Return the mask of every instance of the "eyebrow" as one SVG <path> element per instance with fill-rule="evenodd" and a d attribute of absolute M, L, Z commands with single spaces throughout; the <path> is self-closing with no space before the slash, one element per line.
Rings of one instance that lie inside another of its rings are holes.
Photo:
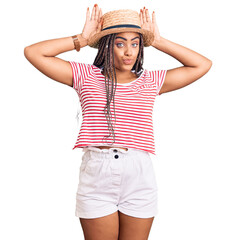
<path fill-rule="evenodd" d="M 127 39 L 119 36 L 117 38 L 116 36 L 116 40 L 118 38 L 124 39 L 123 40 L 127 41 Z M 130 40 L 132 40 L 132 41 L 137 38 L 140 38 L 138 36 L 136 37 Z"/>

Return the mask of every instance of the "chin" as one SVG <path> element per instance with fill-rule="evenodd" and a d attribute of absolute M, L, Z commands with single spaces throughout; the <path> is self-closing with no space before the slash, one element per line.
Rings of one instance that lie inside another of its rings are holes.
<path fill-rule="evenodd" d="M 132 70 L 133 66 L 134 65 L 123 64 L 123 67 L 126 68 L 131 68 Z"/>
<path fill-rule="evenodd" d="M 133 66 L 134 65 L 130 65 L 122 64 L 119 68 L 115 68 L 121 71 L 124 70 L 128 71 L 126 70 L 132 70 Z"/>

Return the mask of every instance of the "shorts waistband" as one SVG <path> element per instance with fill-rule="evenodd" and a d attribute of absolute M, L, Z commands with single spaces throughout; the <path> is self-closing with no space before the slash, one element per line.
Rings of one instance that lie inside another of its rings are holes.
<path fill-rule="evenodd" d="M 84 147 L 83 150 L 83 152 L 85 152 L 89 150 L 96 152 L 106 153 L 110 153 L 114 152 L 115 149 L 115 152 L 127 153 L 135 150 L 136 149 L 127 148 L 127 150 L 117 147 L 105 148 L 101 149 L 97 147 L 89 146 L 88 147 Z"/>
<path fill-rule="evenodd" d="M 149 155 L 149 153 L 145 151 L 137 149 L 131 148 L 127 148 L 127 151 L 124 149 L 117 147 L 105 148 L 101 149 L 97 147 L 91 146 L 87 146 L 89 147 L 83 147 L 83 152 L 85 152 L 84 154 L 88 151 L 94 156 L 95 156 L 99 158 L 106 158 L 115 157 L 115 155 L 119 154 L 122 159 L 125 156 L 136 155 L 137 153 L 140 157 L 142 155 L 144 156 Z"/>

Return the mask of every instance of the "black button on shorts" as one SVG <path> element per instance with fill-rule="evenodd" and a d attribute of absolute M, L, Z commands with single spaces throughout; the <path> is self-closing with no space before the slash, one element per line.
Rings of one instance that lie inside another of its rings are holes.
<path fill-rule="evenodd" d="M 120 157 L 117 155 L 114 156 L 116 159 Z"/>
<path fill-rule="evenodd" d="M 116 152 L 119 150 L 115 149 L 112 151 Z"/>

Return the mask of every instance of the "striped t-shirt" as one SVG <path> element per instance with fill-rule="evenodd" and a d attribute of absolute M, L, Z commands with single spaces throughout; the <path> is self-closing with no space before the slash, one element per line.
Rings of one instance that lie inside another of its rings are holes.
<path fill-rule="evenodd" d="M 82 123 L 78 137 L 73 149 L 78 148 L 82 148 L 88 146 L 99 146 L 122 147 L 132 148 L 146 151 L 152 154 L 156 155 L 155 150 L 155 145 L 153 129 L 152 112 L 156 96 L 158 96 L 164 81 L 167 70 L 159 70 L 149 71 L 144 69 L 138 78 L 128 83 L 117 83 L 115 95 L 115 105 L 116 123 L 115 120 L 113 104 L 113 99 L 110 104 L 110 109 L 112 116 L 112 122 L 115 135 L 115 141 L 112 146 L 111 144 L 114 140 L 111 132 L 109 132 L 107 120 L 104 112 L 104 108 L 106 104 L 106 94 L 105 77 L 101 72 L 102 70 L 94 65 L 69 61 L 71 65 L 73 73 L 73 87 L 76 91 L 79 97 L 82 111 Z M 110 133 L 111 133 L 110 137 L 106 138 Z"/>

